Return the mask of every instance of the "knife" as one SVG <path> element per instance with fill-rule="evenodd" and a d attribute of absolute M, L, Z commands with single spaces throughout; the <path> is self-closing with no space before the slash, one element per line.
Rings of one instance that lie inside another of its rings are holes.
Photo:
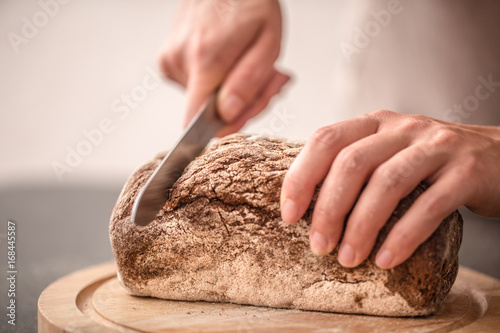
<path fill-rule="evenodd" d="M 207 100 L 190 124 L 181 137 L 156 169 L 139 193 L 133 205 L 131 219 L 136 225 L 145 226 L 153 221 L 167 200 L 167 192 L 182 174 L 185 167 L 201 153 L 208 143 L 220 129 L 224 126 L 224 122 L 219 118 L 216 107 L 216 93 L 213 93 Z"/>

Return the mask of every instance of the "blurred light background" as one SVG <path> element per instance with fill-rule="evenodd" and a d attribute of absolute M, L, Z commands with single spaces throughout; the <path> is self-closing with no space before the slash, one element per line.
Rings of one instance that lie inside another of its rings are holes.
<path fill-rule="evenodd" d="M 0 186 L 16 186 L 22 184 L 39 184 L 61 186 L 73 184 L 116 186 L 123 183 L 136 166 L 173 144 L 181 132 L 181 121 L 186 103 L 184 92 L 177 86 L 160 78 L 160 83 L 152 77 L 151 72 L 159 73 L 157 57 L 169 34 L 177 1 L 92 1 L 71 1 L 61 5 L 56 14 L 25 43 L 19 44 L 17 53 L 8 38 L 1 38 L 1 77 L 1 146 Z M 331 19 L 331 13 L 338 12 L 339 2 L 321 1 L 321 6 L 308 8 L 307 4 L 297 1 L 283 8 L 287 27 L 280 62 L 282 68 L 294 74 L 294 80 L 283 95 L 275 99 L 266 114 L 249 124 L 244 131 L 257 132 L 268 127 L 274 111 L 294 115 L 275 135 L 305 140 L 315 129 L 336 120 L 330 96 L 334 59 L 338 55 L 336 29 L 337 21 Z M 43 8 L 35 1 L 4 1 L 0 15 L 3 37 L 10 31 L 21 35 L 24 17 L 30 19 Z M 109 119 L 109 131 L 100 138 L 96 131 L 104 119 Z M 73 167 L 55 172 L 54 162 L 68 165 L 66 159 L 69 154 Z M 143 94 L 143 81 L 145 77 L 152 89 Z M 311 37 L 310 31 L 328 31 L 330 33 Z M 88 141 L 93 132 L 94 143 L 91 147 L 82 141 Z M 74 157 L 74 151 L 88 154 L 80 159 Z M 116 110 L 132 105 L 128 114 Z M 122 95 L 129 95 L 130 101 L 127 105 Z"/>
<path fill-rule="evenodd" d="M 172 145 L 181 132 L 181 121 L 186 103 L 184 92 L 177 86 L 150 73 L 159 73 L 157 59 L 170 31 L 178 0 L 151 0 L 145 3 L 135 1 L 59 0 L 19 1 L 5 0 L 0 3 L 0 27 L 3 37 L 0 42 L 0 83 L 1 187 L 38 184 L 59 186 L 78 185 L 121 185 L 137 165 Z M 497 54 L 484 32 L 494 36 L 500 31 L 490 29 L 491 20 L 479 19 L 481 13 L 489 10 L 494 18 L 497 13 L 485 5 L 452 5 L 448 0 L 429 6 L 432 1 L 414 2 L 400 0 L 396 12 L 384 20 L 375 16 L 390 9 L 390 1 L 352 2 L 317 0 L 312 3 L 295 0 L 282 2 L 284 21 L 284 36 L 279 66 L 293 75 L 293 80 L 268 108 L 267 112 L 246 125 L 245 132 L 267 132 L 278 112 L 293 115 L 273 135 L 306 140 L 318 127 L 382 108 L 391 109 L 399 112 L 424 114 L 443 119 L 456 120 L 446 110 L 475 91 L 478 76 L 500 75 Z M 500 92 L 481 102 L 481 110 L 494 110 L 496 124 L 500 124 Z M 477 111 L 463 117 L 458 121 L 488 124 L 493 122 Z M 460 27 L 467 19 L 483 29 L 460 31 Z M 356 37 L 363 46 L 346 58 L 346 45 L 355 46 Z M 476 50 L 486 45 L 492 51 L 480 57 L 476 56 Z M 107 131 L 101 138 L 96 132 L 103 120 Z M 360 31 L 375 31 L 365 41 L 358 36 Z M 67 157 L 73 166 L 60 170 L 61 164 L 68 166 Z M 75 158 L 75 152 L 82 151 L 86 156 Z M 145 79 L 150 90 L 143 88 Z"/>

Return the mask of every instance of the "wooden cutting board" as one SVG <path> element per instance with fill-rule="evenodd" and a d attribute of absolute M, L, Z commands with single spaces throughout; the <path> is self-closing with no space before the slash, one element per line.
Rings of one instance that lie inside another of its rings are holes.
<path fill-rule="evenodd" d="M 130 296 L 121 287 L 116 277 L 116 268 L 114 263 L 108 263 L 75 272 L 54 282 L 43 291 L 38 302 L 38 322 L 39 332 L 225 332 L 316 332 L 320 333 L 335 332 L 402 332 L 500 332 L 500 281 L 461 266 L 456 281 L 442 308 L 435 315 L 422 318 L 391 318 L 370 316 L 338 314 L 248 306 L 224 303 L 192 302 L 182 302 Z"/>

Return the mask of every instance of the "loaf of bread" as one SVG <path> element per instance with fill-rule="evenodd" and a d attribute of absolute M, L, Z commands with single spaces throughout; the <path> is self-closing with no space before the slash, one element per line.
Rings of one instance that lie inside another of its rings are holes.
<path fill-rule="evenodd" d="M 327 256 L 316 256 L 310 250 L 308 234 L 312 207 L 297 224 L 287 225 L 281 219 L 279 201 L 281 185 L 286 172 L 303 145 L 285 140 L 237 134 L 220 139 L 207 148 L 204 153 L 191 163 L 167 194 L 168 200 L 154 221 L 145 227 L 135 226 L 130 219 L 132 206 L 136 196 L 165 154 L 161 154 L 135 171 L 124 187 L 113 211 L 110 223 L 110 238 L 118 269 L 119 280 L 128 292 L 133 295 L 157 297 L 172 300 L 226 302 L 283 308 L 390 316 L 415 316 L 432 314 L 437 310 L 450 290 L 458 272 L 458 253 L 462 236 L 462 219 L 458 212 L 454 212 L 444 220 L 434 234 L 404 263 L 390 270 L 381 270 L 373 263 L 376 252 L 394 224 L 425 189 L 425 185 L 420 185 L 401 201 L 386 225 L 380 232 L 374 250 L 368 259 L 356 268 L 343 268 L 337 261 L 337 249 Z"/>

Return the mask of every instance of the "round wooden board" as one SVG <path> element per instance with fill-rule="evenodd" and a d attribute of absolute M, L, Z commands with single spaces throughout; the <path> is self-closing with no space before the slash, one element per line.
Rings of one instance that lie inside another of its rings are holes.
<path fill-rule="evenodd" d="M 122 289 L 116 277 L 116 268 L 114 263 L 108 263 L 75 272 L 54 282 L 43 291 L 38 302 L 38 322 L 39 332 L 224 332 L 391 332 L 475 332 L 500 331 L 500 281 L 461 266 L 456 281 L 442 308 L 435 315 L 422 318 L 394 318 L 327 313 L 248 306 L 224 303 L 192 302 L 181 302 L 131 296 Z"/>

